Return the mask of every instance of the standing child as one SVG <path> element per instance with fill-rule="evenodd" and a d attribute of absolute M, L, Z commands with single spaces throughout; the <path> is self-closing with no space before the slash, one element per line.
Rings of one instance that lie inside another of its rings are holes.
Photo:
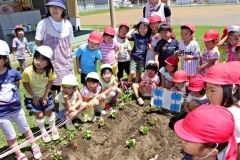
<path fill-rule="evenodd" d="M 188 113 L 200 105 L 205 104 L 207 104 L 209 102 L 206 96 L 204 87 L 204 83 L 201 79 L 200 75 L 198 75 L 191 78 L 189 82 L 189 86 L 187 87 L 190 92 L 187 97 L 183 105 L 186 112 Z"/>
<path fill-rule="evenodd" d="M 161 37 L 158 32 L 159 28 L 159 24 L 161 23 L 161 17 L 157 15 L 154 15 L 149 17 L 149 26 L 151 30 L 150 43 L 148 47 L 146 56 L 146 60 L 145 61 L 147 66 L 147 62 L 150 60 L 154 60 L 155 58 L 155 48 L 158 42 L 161 38 Z"/>
<path fill-rule="evenodd" d="M 166 64 L 165 60 L 170 56 L 174 55 L 175 52 L 179 50 L 179 45 L 177 40 L 172 38 L 173 33 L 172 28 L 169 24 L 166 24 L 164 23 L 160 25 L 159 30 L 160 34 L 162 39 L 158 42 L 155 48 L 156 55 L 155 56 L 155 60 L 159 67 L 161 70 L 161 68 L 166 66 Z"/>
<path fill-rule="evenodd" d="M 119 82 L 123 76 L 123 72 L 125 71 L 127 75 L 129 75 L 130 69 L 130 55 L 131 49 L 132 49 L 129 41 L 126 36 L 129 30 L 129 28 L 128 24 L 123 22 L 124 23 L 121 23 L 119 27 L 117 36 L 114 37 L 114 40 L 120 47 L 118 58 L 118 73 L 117 75 Z"/>
<path fill-rule="evenodd" d="M 81 108 L 85 108 L 83 111 L 78 114 L 78 118 L 82 121 L 85 122 L 90 121 L 94 122 L 96 120 L 95 113 L 96 110 L 96 114 L 100 115 L 101 117 L 101 112 L 104 107 L 100 106 L 102 102 L 106 97 L 105 95 L 100 95 L 102 88 L 100 84 L 100 80 L 99 75 L 95 72 L 91 72 L 86 76 L 86 80 L 85 85 L 80 92 L 83 100 L 83 103 L 81 104 Z"/>
<path fill-rule="evenodd" d="M 118 70 L 117 59 L 118 59 L 119 47 L 118 43 L 116 43 L 113 39 L 115 35 L 115 30 L 111 27 L 107 27 L 104 29 L 103 36 L 103 40 L 100 44 L 99 48 L 102 54 L 102 63 L 105 64 L 110 64 L 112 67 L 113 74 L 117 77 Z"/>
<path fill-rule="evenodd" d="M 136 74 L 135 82 L 140 82 L 141 73 L 144 69 L 145 64 L 146 54 L 147 48 L 150 41 L 150 38 L 148 34 L 147 35 L 149 28 L 149 23 L 148 19 L 142 17 L 136 27 L 137 28 L 137 32 L 136 33 L 132 33 L 128 40 L 130 40 L 134 41 L 134 46 L 131 52 L 130 71 L 130 73 L 128 77 L 128 82 L 132 82 L 133 76 Z"/>
<path fill-rule="evenodd" d="M 48 120 L 50 128 L 52 135 L 52 140 L 56 140 L 59 139 L 59 135 L 57 127 L 55 125 L 55 113 L 53 112 L 54 104 L 54 99 L 51 91 L 50 91 L 53 81 L 56 77 L 51 61 L 53 54 L 53 52 L 51 48 L 47 46 L 41 46 L 36 49 L 33 57 L 33 61 L 31 66 L 27 67 L 24 71 L 22 75 L 22 82 L 25 89 L 26 90 L 25 95 L 25 104 L 30 111 L 34 113 L 36 117 L 36 121 L 37 125 L 41 131 L 43 141 L 46 143 L 51 141 L 51 138 L 46 130 L 44 126 L 45 116 Z"/>
<path fill-rule="evenodd" d="M 217 63 L 219 63 L 218 62 L 220 55 L 217 45 L 219 37 L 219 35 L 218 31 L 213 30 L 209 30 L 204 34 L 204 38 L 203 38 L 205 45 L 206 48 L 203 51 L 203 53 L 201 57 L 201 65 L 199 67 L 199 73 L 206 73 L 208 68 L 213 65 Z"/>
<path fill-rule="evenodd" d="M 19 91 L 19 83 L 21 76 L 19 72 L 14 69 L 10 66 L 9 55 L 10 51 L 9 47 L 6 42 L 0 40 L 0 128 L 3 132 L 7 141 L 8 146 L 12 149 L 15 148 L 15 152 L 17 160 L 28 160 L 24 153 L 20 151 L 16 138 L 16 133 L 13 127 L 12 122 L 14 121 L 18 127 L 19 131 L 25 135 L 27 139 L 30 139 L 32 152 L 35 159 L 40 159 L 42 155 L 39 147 L 36 143 L 32 132 L 28 125 L 23 109 L 21 109 L 21 103 Z"/>
<path fill-rule="evenodd" d="M 160 87 L 166 88 L 169 89 L 173 87 L 173 83 L 172 80 L 174 73 L 178 70 L 178 66 L 179 58 L 174 55 L 169 57 L 165 60 L 166 66 L 167 67 L 162 67 L 159 71 L 161 75 L 161 82 Z"/>
<path fill-rule="evenodd" d="M 16 59 L 18 60 L 21 73 L 22 73 L 26 66 L 26 61 L 25 63 L 26 55 L 26 49 L 30 55 L 31 57 L 32 55 L 32 54 L 28 46 L 28 42 L 26 38 L 25 36 L 24 38 L 24 30 L 22 25 L 16 25 L 15 29 L 15 33 L 16 37 L 13 40 L 12 44 L 13 54 L 14 58 L 18 58 Z"/>
<path fill-rule="evenodd" d="M 188 76 L 191 77 L 197 74 L 198 74 L 199 61 L 200 55 L 200 49 L 198 44 L 196 40 L 194 40 L 194 38 L 195 26 L 191 24 L 186 24 L 181 26 L 181 37 L 182 39 L 179 43 L 179 52 L 175 53 L 179 56 L 181 56 L 182 69 L 187 72 Z"/>
<path fill-rule="evenodd" d="M 137 101 L 140 106 L 144 105 L 144 101 L 143 100 L 140 96 L 140 95 L 146 97 L 152 96 L 152 91 L 155 87 L 159 85 L 160 80 L 158 74 L 157 75 L 158 69 L 157 64 L 152 60 L 150 60 L 147 65 L 146 67 L 146 71 L 144 72 L 142 76 L 141 81 L 138 85 L 138 83 L 133 83 L 132 86 L 134 93 L 137 99 Z"/>
<path fill-rule="evenodd" d="M 63 77 L 61 85 L 62 89 L 62 90 L 57 97 L 56 97 L 59 103 L 59 115 L 60 119 L 64 119 L 64 117 L 66 117 L 65 119 L 69 119 L 67 123 L 66 124 L 66 128 L 69 130 L 75 130 L 75 128 L 72 122 L 73 117 L 72 117 L 77 110 L 79 108 L 82 101 L 82 98 L 78 88 L 78 85 L 77 80 L 75 76 L 71 74 L 72 75 L 67 75 Z"/>
<path fill-rule="evenodd" d="M 111 104 L 115 102 L 120 95 L 121 91 L 119 87 L 118 89 L 118 84 L 116 80 L 116 78 L 113 74 L 112 67 L 110 64 L 103 64 L 101 67 L 101 77 L 100 82 L 104 93 L 106 93 L 106 102 L 105 109 L 107 109 L 111 110 L 112 108 Z"/>
<path fill-rule="evenodd" d="M 76 55 L 76 63 L 77 71 L 81 76 L 81 83 L 84 84 L 85 84 L 85 79 L 88 73 L 92 72 L 96 72 L 97 68 L 97 60 L 102 60 L 102 55 L 99 49 L 98 48 L 102 40 L 102 35 L 101 33 L 97 31 L 94 31 L 90 33 L 87 44 L 84 44 L 77 50 Z"/>

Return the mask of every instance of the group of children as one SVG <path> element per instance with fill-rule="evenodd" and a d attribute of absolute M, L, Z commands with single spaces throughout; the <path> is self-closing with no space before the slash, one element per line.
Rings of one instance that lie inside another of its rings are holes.
<path fill-rule="evenodd" d="M 79 47 L 76 53 L 76 65 L 83 87 L 80 89 L 76 78 L 74 74 L 65 75 L 62 79 L 61 84 L 61 91 L 54 97 L 51 91 L 53 81 L 56 77 L 51 60 L 53 56 L 53 52 L 51 48 L 43 45 L 37 48 L 33 56 L 32 65 L 25 68 L 23 61 L 19 59 L 22 75 L 10 66 L 8 56 L 10 52 L 8 45 L 4 41 L 0 41 L 0 124 L 7 140 L 8 145 L 12 148 L 17 147 L 16 134 L 12 126 L 11 121 L 15 121 L 19 129 L 31 142 L 33 154 L 35 159 L 39 159 L 42 155 L 39 147 L 35 142 L 33 134 L 27 123 L 23 110 L 21 108 L 21 102 L 18 90 L 20 79 L 24 87 L 25 91 L 24 95 L 25 97 L 24 101 L 26 108 L 33 112 L 36 118 L 36 123 L 40 130 L 44 142 L 48 142 L 59 139 L 58 129 L 56 126 L 56 117 L 66 121 L 66 128 L 73 131 L 75 128 L 72 122 L 73 117 L 77 117 L 83 122 L 91 121 L 94 122 L 97 118 L 102 119 L 102 115 L 106 114 L 107 110 L 113 111 L 113 105 L 118 101 L 122 91 L 119 87 L 119 83 L 122 79 L 125 71 L 127 76 L 127 81 L 131 85 L 138 104 L 143 106 L 144 102 L 143 97 L 152 96 L 152 90 L 156 87 L 162 87 L 174 91 L 184 92 L 183 110 L 181 116 L 176 118 L 174 122 L 171 126 L 172 130 L 176 121 L 185 117 L 181 122 L 177 122 L 175 126 L 176 133 L 184 140 L 196 143 L 212 143 L 213 141 L 200 141 L 186 138 L 183 130 L 179 129 L 183 121 L 198 121 L 189 119 L 193 114 L 198 114 L 201 110 L 199 106 L 207 104 L 221 105 L 229 109 L 232 114 L 236 124 L 240 123 L 237 117 L 239 112 L 238 101 L 240 97 L 239 92 L 238 83 L 239 78 L 234 77 L 230 78 L 232 74 L 238 74 L 237 69 L 232 70 L 230 66 L 238 68 L 239 64 L 229 62 L 231 61 L 240 61 L 240 26 L 232 25 L 227 27 L 225 33 L 219 42 L 219 33 L 214 30 L 209 30 L 204 34 L 203 39 L 205 46 L 202 54 L 200 54 L 200 48 L 194 36 L 195 26 L 191 24 L 186 24 L 181 26 L 181 40 L 177 42 L 172 26 L 166 23 L 161 23 L 161 17 L 154 15 L 149 17 L 149 19 L 141 18 L 135 29 L 131 30 L 127 23 L 120 23 L 117 33 L 114 28 L 108 27 L 104 29 L 103 34 L 97 31 L 91 32 L 87 43 Z M 25 50 L 27 47 L 22 28 L 16 26 L 16 37 L 13 42 L 13 50 L 17 57 L 23 57 Z M 231 150 L 232 145 L 221 142 L 226 142 L 230 139 L 225 139 L 203 147 L 216 149 L 220 146 L 223 148 L 230 147 L 225 150 Z M 218 64 L 220 57 L 219 47 L 227 52 L 227 64 Z M 18 159 L 27 160 L 26 156 L 18 148 L 15 152 Z M 185 147 L 186 157 L 190 155 L 200 157 L 204 156 L 193 153 Z M 240 143 L 237 136 L 240 131 L 236 125 L 235 127 L 237 143 Z M 97 73 L 97 65 L 99 60 L 101 64 L 100 69 L 100 74 Z M 228 112 L 220 107 L 215 107 L 215 110 L 223 110 L 220 112 Z M 49 124 L 49 131 L 45 127 L 45 119 Z M 58 102 L 59 106 L 56 114 L 55 102 Z M 179 60 L 181 63 L 181 70 L 179 70 Z M 132 48 L 129 41 L 133 41 L 133 46 Z M 202 122 L 204 126 L 205 120 L 201 119 Z M 227 157 L 227 154 L 223 154 L 222 157 Z M 232 93 L 234 87 L 236 92 Z M 213 155 L 209 153 L 207 157 Z"/>

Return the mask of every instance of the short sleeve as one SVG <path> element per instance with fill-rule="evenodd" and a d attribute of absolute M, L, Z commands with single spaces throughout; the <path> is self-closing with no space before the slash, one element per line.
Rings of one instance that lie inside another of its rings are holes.
<path fill-rule="evenodd" d="M 98 49 L 97 48 L 96 57 L 98 60 L 102 60 L 102 54 L 100 50 Z"/>
<path fill-rule="evenodd" d="M 156 75 L 156 82 L 155 82 L 157 86 L 160 82 L 160 79 L 158 75 Z"/>
<path fill-rule="evenodd" d="M 211 59 L 219 59 L 219 52 L 218 51 L 214 51 L 214 52 L 211 57 Z"/>
<path fill-rule="evenodd" d="M 136 38 L 136 33 L 134 32 L 130 35 L 129 39 L 130 41 L 134 41 Z"/>
<path fill-rule="evenodd" d="M 154 49 L 155 52 L 158 53 L 159 53 L 160 43 L 161 45 L 160 41 L 162 40 L 158 41 Z"/>
<path fill-rule="evenodd" d="M 74 40 L 74 36 L 72 24 L 70 22 L 70 32 L 69 30 L 70 34 L 70 43 L 72 44 Z"/>
<path fill-rule="evenodd" d="M 29 82 L 30 74 L 28 68 L 24 70 L 22 74 L 22 80 L 20 81 L 25 82 Z"/>
<path fill-rule="evenodd" d="M 191 94 L 189 94 L 186 99 L 186 102 L 190 102 L 192 99 L 193 98 Z"/>
<path fill-rule="evenodd" d="M 197 42 L 195 41 L 194 45 L 194 49 L 193 53 L 195 57 L 200 57 L 200 48 Z"/>
<path fill-rule="evenodd" d="M 165 5 L 164 8 L 164 13 L 165 17 L 170 17 L 171 15 L 171 8 L 170 10 L 169 6 Z"/>
<path fill-rule="evenodd" d="M 51 71 L 48 76 L 48 81 L 52 81 L 56 79 L 56 74 L 55 73 Z"/>
<path fill-rule="evenodd" d="M 76 57 L 80 57 L 82 54 L 82 48 L 81 47 L 77 49 L 79 50 L 76 51 Z"/>
<path fill-rule="evenodd" d="M 90 93 L 88 89 L 85 87 L 84 86 L 80 92 L 83 97 L 88 97 Z"/>
<path fill-rule="evenodd" d="M 40 21 L 37 25 L 35 39 L 41 41 L 44 39 L 46 32 L 45 19 L 44 19 Z"/>
<path fill-rule="evenodd" d="M 57 95 L 56 99 L 58 102 L 64 104 L 65 102 L 63 97 L 63 93 L 61 92 Z"/>
<path fill-rule="evenodd" d="M 163 75 L 165 75 L 166 70 L 165 67 L 163 67 L 158 71 Z"/>
<path fill-rule="evenodd" d="M 17 42 L 15 37 L 12 42 L 12 47 L 16 48 L 17 46 Z"/>
<path fill-rule="evenodd" d="M 21 76 L 20 72 L 14 69 L 15 71 L 15 81 L 17 81 L 21 80 Z"/>

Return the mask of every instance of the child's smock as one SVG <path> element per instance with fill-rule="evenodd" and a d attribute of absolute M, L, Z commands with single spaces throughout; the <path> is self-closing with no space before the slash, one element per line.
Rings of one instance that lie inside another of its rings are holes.
<path fill-rule="evenodd" d="M 24 37 L 20 39 L 16 37 L 13 39 L 12 46 L 12 47 L 16 48 L 16 58 L 19 59 L 25 59 L 26 57 L 26 50 L 25 52 L 26 47 L 28 44 L 28 42 L 26 38 Z"/>
<path fill-rule="evenodd" d="M 12 68 L 7 68 L 6 72 L 2 74 L 0 74 L 0 117 L 4 117 L 12 114 L 21 110 L 21 103 L 19 91 L 15 83 L 21 79 L 21 75 L 20 74 L 16 69 Z"/>
<path fill-rule="evenodd" d="M 146 71 L 145 71 L 143 75 L 142 76 L 141 81 L 146 81 L 146 84 L 142 86 L 140 84 L 140 88 L 144 89 L 143 90 L 142 96 L 152 96 L 152 92 L 154 88 L 154 87 L 150 84 L 155 83 L 155 85 L 158 85 L 160 83 L 160 79 L 158 75 L 157 74 L 153 77 L 152 78 L 148 77 L 148 75 Z"/>
<path fill-rule="evenodd" d="M 85 97 L 85 98 L 87 97 L 89 99 L 88 102 L 92 100 L 94 98 L 100 93 L 102 89 L 101 86 L 98 86 L 97 91 L 96 89 L 96 93 L 91 92 L 85 85 L 80 92 L 83 98 Z M 91 120 L 94 115 L 94 106 L 87 106 L 87 108 L 86 109 L 82 111 L 82 113 L 86 118 L 87 120 Z"/>
<path fill-rule="evenodd" d="M 74 73 L 72 57 L 71 48 L 71 44 L 74 38 L 73 33 L 73 29 L 71 24 L 68 20 L 64 19 L 63 18 L 61 22 L 57 22 L 53 20 L 50 15 L 50 17 L 45 18 L 39 22 L 37 26 L 35 39 L 41 41 L 43 45 L 49 46 L 53 51 L 52 65 L 53 65 L 55 73 L 56 73 L 57 77 L 53 82 L 53 85 L 61 85 L 61 81 L 64 76 L 70 74 Z"/>
<path fill-rule="evenodd" d="M 172 80 L 173 78 L 170 74 L 166 69 L 167 68 L 163 67 L 158 71 L 165 77 L 165 84 L 166 86 L 165 87 L 169 89 L 171 88 L 173 84 Z"/>
<path fill-rule="evenodd" d="M 215 46 L 212 50 L 208 51 L 206 48 L 203 50 L 202 59 L 202 63 L 204 64 L 208 63 L 208 61 L 212 59 L 216 60 L 214 64 L 218 63 L 219 61 L 220 54 L 218 49 L 219 48 Z M 205 74 L 207 71 L 207 67 L 204 72 Z"/>
<path fill-rule="evenodd" d="M 104 42 L 100 43 L 99 48 L 102 54 L 102 63 L 104 64 L 108 64 L 112 65 L 117 63 L 117 55 L 116 53 L 119 48 L 118 42 L 117 44 L 114 40 L 112 44 L 111 42 L 110 44 Z"/>
<path fill-rule="evenodd" d="M 117 61 L 118 59 L 118 62 L 126 62 L 130 61 L 130 52 L 132 48 L 131 47 L 129 40 L 127 38 L 123 39 L 120 38 L 116 36 L 115 35 L 114 40 L 116 44 L 117 42 L 120 47 L 119 50 L 120 48 L 119 52 L 118 57 Z"/>
<path fill-rule="evenodd" d="M 107 84 L 101 77 L 100 82 L 103 90 L 108 88 L 112 86 L 116 83 L 116 77 L 113 75 L 112 75 L 110 80 Z"/>
<path fill-rule="evenodd" d="M 197 41 L 193 40 L 187 45 L 185 45 L 183 41 L 180 41 L 179 44 L 179 50 L 181 51 L 182 55 L 181 61 L 182 65 L 182 69 L 188 73 L 188 76 L 194 76 L 194 75 L 198 74 L 199 60 L 200 59 L 189 60 L 185 60 L 182 58 L 188 55 L 189 55 L 193 56 L 197 58 L 200 58 L 200 49 L 198 44 Z"/>
<path fill-rule="evenodd" d="M 39 97 L 41 97 L 43 96 L 46 89 L 46 87 L 49 81 L 53 81 L 56 77 L 55 73 L 54 72 L 50 72 L 48 76 L 46 76 L 46 71 L 40 74 L 36 73 L 33 69 L 33 68 L 32 64 L 31 66 L 27 67 L 22 74 L 22 80 L 21 80 L 24 84 L 24 82 L 28 82 L 30 87 L 35 94 Z M 32 98 L 32 97 L 26 90 L 25 95 L 28 98 Z"/>
<path fill-rule="evenodd" d="M 97 68 L 97 60 L 102 60 L 102 55 L 99 49 L 91 50 L 90 51 L 87 43 L 82 45 L 81 45 L 79 49 L 77 50 L 76 55 L 77 58 L 80 58 L 80 66 L 76 66 L 80 68 L 82 73 L 87 74 L 91 72 L 96 72 Z"/>

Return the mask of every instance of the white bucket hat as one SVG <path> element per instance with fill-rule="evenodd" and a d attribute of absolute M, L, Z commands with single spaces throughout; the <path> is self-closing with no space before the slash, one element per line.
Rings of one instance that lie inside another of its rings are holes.
<path fill-rule="evenodd" d="M 100 69 L 102 70 L 106 68 L 112 69 L 112 66 L 109 64 L 105 64 L 101 65 L 101 68 Z"/>
<path fill-rule="evenodd" d="M 37 51 L 44 56 L 50 59 L 51 61 L 53 54 L 53 53 L 52 49 L 48 46 L 40 46 L 35 50 Z"/>
<path fill-rule="evenodd" d="M 100 81 L 99 75 L 95 72 L 90 72 L 88 75 L 87 73 L 86 80 L 89 78 L 95 79 L 99 81 Z"/>
<path fill-rule="evenodd" d="M 231 32 L 240 32 L 240 26 L 236 25 L 231 25 L 227 27 L 228 33 Z"/>
<path fill-rule="evenodd" d="M 62 79 L 61 85 L 78 86 L 77 80 L 75 76 L 72 74 L 68 74 L 70 75 L 65 75 Z"/>
<path fill-rule="evenodd" d="M 0 55 L 8 56 L 10 52 L 9 46 L 8 45 L 5 41 L 1 40 L 0 41 Z"/>

